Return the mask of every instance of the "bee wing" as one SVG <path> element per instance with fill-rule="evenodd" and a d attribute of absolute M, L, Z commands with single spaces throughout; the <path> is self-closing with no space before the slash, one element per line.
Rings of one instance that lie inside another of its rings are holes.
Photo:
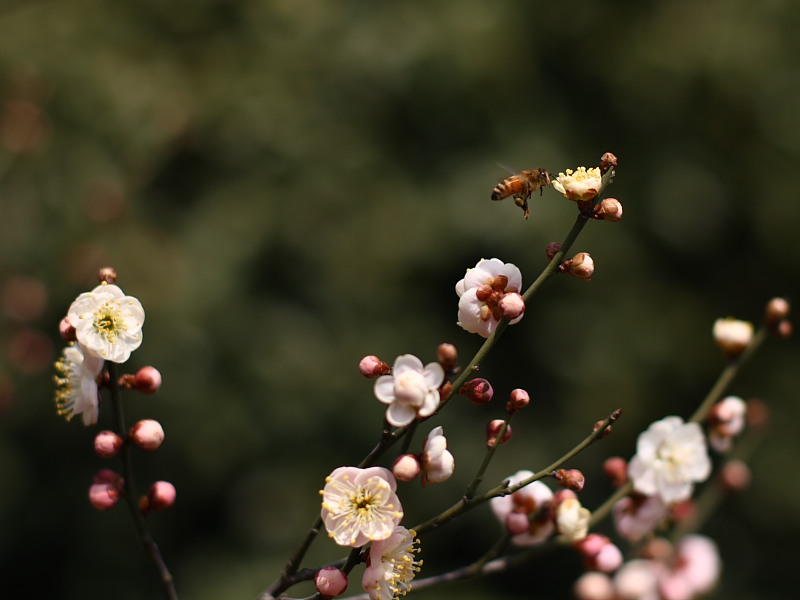
<path fill-rule="evenodd" d="M 502 163 L 498 162 L 496 162 L 497 166 L 505 170 L 509 173 L 513 175 L 519 175 L 521 171 L 512 168 Z"/>

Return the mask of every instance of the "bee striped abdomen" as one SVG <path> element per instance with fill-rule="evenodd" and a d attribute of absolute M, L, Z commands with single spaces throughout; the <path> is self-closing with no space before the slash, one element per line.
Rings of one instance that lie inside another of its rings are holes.
<path fill-rule="evenodd" d="M 527 192 L 528 184 L 526 180 L 523 180 L 519 175 L 513 175 L 498 183 L 492 192 L 491 199 L 497 201 L 513 195 L 523 195 Z"/>

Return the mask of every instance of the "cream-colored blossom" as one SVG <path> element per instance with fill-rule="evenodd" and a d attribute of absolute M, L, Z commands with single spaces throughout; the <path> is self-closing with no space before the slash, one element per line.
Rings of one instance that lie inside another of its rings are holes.
<path fill-rule="evenodd" d="M 321 492 L 322 498 L 322 506 L 321 515 L 328 534 L 340 546 L 359 547 L 370 541 L 386 539 L 393 533 L 403 516 L 403 510 L 396 493 L 396 481 L 394 475 L 387 469 L 380 467 L 372 467 L 364 469 L 353 467 L 338 467 L 326 479 L 326 484 Z"/>
<path fill-rule="evenodd" d="M 578 498 L 574 497 L 569 497 L 558 503 L 556 511 L 556 526 L 560 534 L 564 536 L 569 542 L 576 542 L 581 540 L 587 536 L 591 516 L 591 512 L 583 506 Z"/>
<path fill-rule="evenodd" d="M 415 532 L 399 526 L 388 539 L 372 543 L 370 549 L 368 563 L 362 578 L 362 586 L 369 595 L 371 600 L 390 600 L 403 596 L 411 590 L 413 580 L 423 563 L 415 558 L 419 550 Z"/>
<path fill-rule="evenodd" d="M 55 378 L 56 385 L 55 402 L 58 414 L 70 420 L 76 415 L 81 414 L 85 426 L 96 424 L 98 417 L 98 406 L 99 400 L 97 378 L 103 366 L 103 360 L 86 353 L 79 344 L 71 344 L 62 350 L 62 355 L 55 364 L 57 374 Z"/>
<path fill-rule="evenodd" d="M 557 178 L 552 181 L 553 187 L 566 198 L 575 201 L 589 201 L 596 197 L 601 188 L 602 177 L 599 168 L 596 167 L 587 169 L 581 166 L 575 170 L 567 169 L 566 172 L 560 172 Z"/>

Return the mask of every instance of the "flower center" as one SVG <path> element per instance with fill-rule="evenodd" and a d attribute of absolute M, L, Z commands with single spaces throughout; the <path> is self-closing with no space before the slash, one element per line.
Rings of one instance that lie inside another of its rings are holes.
<path fill-rule="evenodd" d="M 423 377 L 420 373 L 413 371 L 407 371 L 395 377 L 395 396 L 398 401 L 412 406 L 417 407 L 422 405 L 427 391 L 427 386 Z"/>
<path fill-rule="evenodd" d="M 94 328 L 108 341 L 113 343 L 120 331 L 125 331 L 127 328 L 117 308 L 109 302 L 105 302 L 94 314 Z"/>

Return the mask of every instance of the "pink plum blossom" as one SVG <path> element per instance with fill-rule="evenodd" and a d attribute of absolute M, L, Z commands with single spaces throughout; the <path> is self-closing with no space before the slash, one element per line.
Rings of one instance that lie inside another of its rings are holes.
<path fill-rule="evenodd" d="M 409 354 L 397 356 L 394 364 L 392 375 L 384 375 L 375 379 L 374 392 L 378 400 L 389 405 L 386 411 L 386 419 L 392 426 L 401 427 L 409 424 L 419 417 L 427 417 L 433 414 L 439 406 L 440 398 L 438 388 L 442 385 L 445 375 L 440 363 L 433 362 L 424 366 L 419 358 Z"/>

